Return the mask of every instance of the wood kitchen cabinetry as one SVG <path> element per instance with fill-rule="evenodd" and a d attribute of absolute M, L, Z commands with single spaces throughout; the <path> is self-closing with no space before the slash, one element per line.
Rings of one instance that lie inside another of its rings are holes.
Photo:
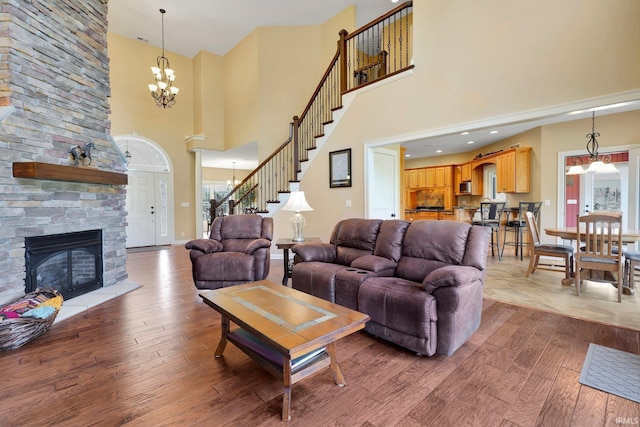
<path fill-rule="evenodd" d="M 472 181 L 472 166 L 471 162 L 469 162 L 458 166 L 460 167 L 460 181 L 463 182 L 468 181 Z"/>
<path fill-rule="evenodd" d="M 453 172 L 452 166 L 444 166 L 440 167 L 435 167 L 427 168 L 426 177 L 426 181 L 427 187 L 452 187 L 452 182 Z"/>
<path fill-rule="evenodd" d="M 425 169 L 411 169 L 405 171 L 405 176 L 404 176 L 406 188 L 423 188 L 427 186 L 427 174 Z"/>
<path fill-rule="evenodd" d="M 405 219 L 409 221 L 420 220 L 438 220 L 439 218 L 439 212 L 435 211 L 422 211 L 420 212 L 415 212 L 407 213 L 405 217 Z"/>
<path fill-rule="evenodd" d="M 496 157 L 496 168 L 497 188 L 498 192 L 507 193 L 528 193 L 530 190 L 530 155 L 531 147 L 525 148 L 518 148 L 510 150 Z"/>

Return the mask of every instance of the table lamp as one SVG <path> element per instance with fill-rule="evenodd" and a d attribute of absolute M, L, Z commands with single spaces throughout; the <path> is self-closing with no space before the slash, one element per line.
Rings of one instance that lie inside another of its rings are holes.
<path fill-rule="evenodd" d="M 290 195 L 288 200 L 282 208 L 282 210 L 295 212 L 293 216 L 291 217 L 290 222 L 292 226 L 294 235 L 293 236 L 292 241 L 301 242 L 305 240 L 302 233 L 305 223 L 305 218 L 299 213 L 302 211 L 311 211 L 313 210 L 306 201 L 303 191 L 293 191 Z"/>

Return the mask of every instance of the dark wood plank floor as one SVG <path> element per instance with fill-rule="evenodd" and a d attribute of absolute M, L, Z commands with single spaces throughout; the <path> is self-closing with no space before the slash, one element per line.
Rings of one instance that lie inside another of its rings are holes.
<path fill-rule="evenodd" d="M 181 246 L 166 250 L 129 254 L 128 261 L 129 278 L 143 287 L 55 325 L 45 335 L 19 349 L 0 353 L 0 426 L 114 426 L 126 424 L 148 426 L 234 426 L 281 425 L 282 385 L 231 344 L 227 346 L 223 359 L 212 358 L 220 334 L 219 315 L 201 301 L 191 279 L 188 254 Z M 452 356 L 421 357 L 359 331 L 338 343 L 338 358 L 348 386 L 337 388 L 328 369 L 296 384 L 292 390 L 292 420 L 287 424 L 298 426 L 461 426 L 466 425 L 537 426 L 617 426 L 625 420 L 638 423 L 640 405 L 577 383 L 589 342 L 593 342 L 639 354 L 639 332 L 486 300 L 480 329 Z M 283 268 L 274 261 L 269 279 L 280 282 Z"/>

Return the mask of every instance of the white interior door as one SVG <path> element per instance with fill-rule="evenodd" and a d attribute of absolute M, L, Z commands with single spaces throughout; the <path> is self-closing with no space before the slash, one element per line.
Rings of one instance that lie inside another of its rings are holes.
<path fill-rule="evenodd" d="M 372 148 L 369 152 L 369 176 L 367 188 L 368 199 L 368 218 L 390 219 L 398 217 L 399 201 L 399 160 L 397 151 L 380 148 Z"/>
<path fill-rule="evenodd" d="M 151 246 L 156 245 L 156 225 L 155 217 L 156 213 L 155 192 L 155 174 L 152 172 L 146 172 L 130 171 L 128 174 L 128 184 L 126 202 L 127 217 L 126 238 L 126 247 L 132 247 Z"/>

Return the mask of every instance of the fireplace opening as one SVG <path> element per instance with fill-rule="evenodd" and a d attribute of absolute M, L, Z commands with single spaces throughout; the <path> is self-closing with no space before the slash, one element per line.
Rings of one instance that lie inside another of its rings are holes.
<path fill-rule="evenodd" d="M 27 294 L 37 288 L 50 287 L 57 289 L 66 300 L 103 287 L 102 230 L 88 230 L 88 231 L 29 237 L 25 237 L 26 283 L 25 289 Z"/>

